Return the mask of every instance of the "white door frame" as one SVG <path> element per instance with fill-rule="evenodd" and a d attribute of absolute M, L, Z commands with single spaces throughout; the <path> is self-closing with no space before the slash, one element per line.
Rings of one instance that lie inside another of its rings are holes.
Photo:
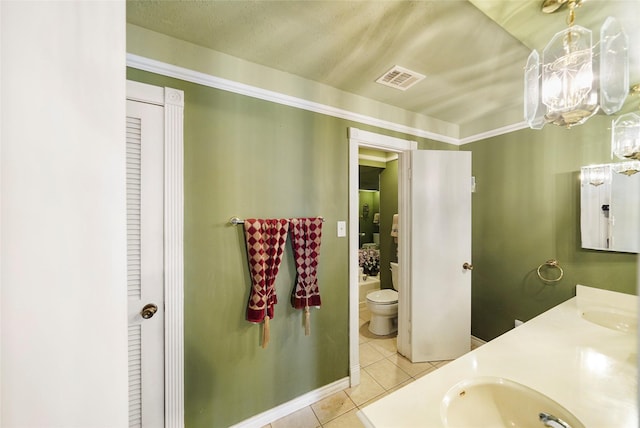
<path fill-rule="evenodd" d="M 358 148 L 363 147 L 398 153 L 398 183 L 399 226 L 398 246 L 400 274 L 398 279 L 402 290 L 409 290 L 408 277 L 409 258 L 402 256 L 409 253 L 410 245 L 410 220 L 408 216 L 410 204 L 409 189 L 409 179 L 410 175 L 408 158 L 405 153 L 412 150 L 417 150 L 417 142 L 396 138 L 361 130 L 356 128 L 349 128 L 349 343 L 350 385 L 354 386 L 360 384 L 359 339 L 359 314 L 358 251 L 359 243 L 358 236 L 359 220 L 358 216 L 359 206 L 358 187 L 359 183 Z M 399 308 L 398 349 L 400 353 L 408 352 L 408 323 L 410 319 L 409 308 L 410 297 L 409 292 L 399 293 Z"/>
<path fill-rule="evenodd" d="M 183 247 L 184 223 L 183 124 L 184 98 L 183 91 L 155 86 L 127 80 L 127 99 L 162 106 L 164 110 L 164 254 L 164 280 L 165 324 L 164 328 L 165 416 L 165 428 L 184 428 L 184 351 L 183 292 L 184 278 Z"/>

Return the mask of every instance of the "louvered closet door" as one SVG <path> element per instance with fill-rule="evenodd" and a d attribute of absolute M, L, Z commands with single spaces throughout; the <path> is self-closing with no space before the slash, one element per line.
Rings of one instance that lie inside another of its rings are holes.
<path fill-rule="evenodd" d="M 127 133 L 126 140 L 127 162 L 127 224 L 128 246 L 127 257 L 128 269 L 128 328 L 129 350 L 129 427 L 162 427 L 164 423 L 164 342 L 163 255 L 163 145 L 164 113 L 162 107 L 138 102 L 127 101 Z M 149 307 L 143 314 L 145 306 Z"/>

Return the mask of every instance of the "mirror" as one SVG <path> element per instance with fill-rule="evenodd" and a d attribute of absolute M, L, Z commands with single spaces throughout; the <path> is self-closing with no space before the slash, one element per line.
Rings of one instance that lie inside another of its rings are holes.
<path fill-rule="evenodd" d="M 384 168 L 372 166 L 359 165 L 359 190 L 369 190 L 380 191 L 380 173 Z"/>
<path fill-rule="evenodd" d="M 380 174 L 385 168 L 378 166 L 373 166 L 359 165 L 359 244 L 359 248 L 379 248 L 379 235 L 380 189 Z"/>
<path fill-rule="evenodd" d="M 640 245 L 640 174 L 638 174 L 640 161 L 586 166 L 581 168 L 581 239 L 583 248 L 610 251 L 638 253 Z"/>

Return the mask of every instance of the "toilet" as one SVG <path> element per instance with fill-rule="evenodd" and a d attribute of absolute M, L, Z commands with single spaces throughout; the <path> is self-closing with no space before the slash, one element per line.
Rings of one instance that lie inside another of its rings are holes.
<path fill-rule="evenodd" d="M 376 335 L 388 335 L 397 332 L 398 300 L 398 292 L 396 291 L 398 284 L 398 263 L 390 262 L 391 269 L 392 285 L 394 289 L 385 289 L 369 292 L 366 296 L 366 304 L 371 314 L 369 326 L 369 331 Z"/>

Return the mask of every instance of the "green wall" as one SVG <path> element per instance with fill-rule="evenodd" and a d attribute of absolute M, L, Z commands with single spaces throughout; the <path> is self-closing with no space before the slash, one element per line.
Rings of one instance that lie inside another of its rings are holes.
<path fill-rule="evenodd" d="M 472 151 L 472 168 L 477 184 L 477 192 L 472 195 L 473 260 L 472 297 L 472 334 L 485 340 L 490 340 L 512 328 L 515 319 L 526 321 L 546 310 L 574 296 L 576 284 L 580 284 L 637 295 L 637 255 L 631 254 L 584 250 L 580 246 L 580 201 L 579 169 L 584 165 L 610 162 L 610 117 L 597 115 L 584 124 L 570 129 L 548 126 L 540 131 L 527 129 L 465 145 L 460 149 Z M 564 278 L 554 285 L 547 285 L 537 278 L 536 268 L 550 258 L 556 258 L 564 270 Z"/>
<path fill-rule="evenodd" d="M 400 138 L 417 140 L 421 147 L 443 148 L 452 146 L 260 100 L 129 68 L 127 79 L 184 90 L 185 96 L 184 124 L 185 238 L 184 247 L 185 269 L 184 300 L 185 320 L 185 426 L 190 427 L 227 427 L 335 381 L 348 376 L 348 239 L 336 237 L 336 220 L 348 220 L 348 146 L 347 129 L 351 126 Z M 278 300 L 271 326 L 271 341 L 266 350 L 259 347 L 262 327 L 245 321 L 250 285 L 242 227 L 228 224 L 230 217 L 288 217 L 323 215 L 325 219 L 318 275 L 323 307 L 311 313 L 311 336 L 304 336 L 301 312 L 291 308 L 289 301 L 295 270 L 289 243 L 276 284 Z"/>

